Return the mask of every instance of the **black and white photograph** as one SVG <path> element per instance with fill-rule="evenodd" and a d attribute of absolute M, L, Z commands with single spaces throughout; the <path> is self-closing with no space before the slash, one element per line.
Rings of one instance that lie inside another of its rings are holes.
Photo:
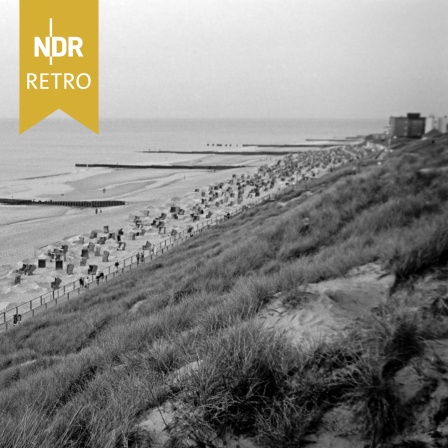
<path fill-rule="evenodd" d="M 90 0 L 0 0 L 0 448 L 448 448 L 448 0 Z"/>

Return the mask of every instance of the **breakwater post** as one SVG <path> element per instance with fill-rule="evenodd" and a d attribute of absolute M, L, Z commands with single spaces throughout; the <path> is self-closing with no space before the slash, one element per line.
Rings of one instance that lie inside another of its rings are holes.
<path fill-rule="evenodd" d="M 51 200 L 47 201 L 46 200 L 24 199 L 16 199 L 0 198 L 0 204 L 13 205 L 34 205 L 57 206 L 77 207 L 82 208 L 103 208 L 115 206 L 120 206 L 127 205 L 125 201 L 112 200 L 104 201 L 55 201 Z"/>
<path fill-rule="evenodd" d="M 98 167 L 103 168 L 126 169 L 169 169 L 176 170 L 174 169 L 191 170 L 225 170 L 232 169 L 245 168 L 248 166 L 242 165 L 215 165 L 211 166 L 201 165 L 132 165 L 110 164 L 86 164 L 76 163 L 75 166 L 78 167 L 96 168 Z"/>

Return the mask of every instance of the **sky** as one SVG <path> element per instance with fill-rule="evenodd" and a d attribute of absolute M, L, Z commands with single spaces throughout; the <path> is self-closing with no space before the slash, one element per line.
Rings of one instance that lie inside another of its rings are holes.
<path fill-rule="evenodd" d="M 244 118 L 267 119 L 298 118 L 381 118 L 413 112 L 448 116 L 448 0 L 100 0 L 100 118 Z M 18 117 L 18 73 L 19 0 L 0 0 L 0 117 Z"/>

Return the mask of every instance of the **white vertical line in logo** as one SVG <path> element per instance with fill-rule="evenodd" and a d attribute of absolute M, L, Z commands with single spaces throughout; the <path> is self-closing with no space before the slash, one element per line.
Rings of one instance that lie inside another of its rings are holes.
<path fill-rule="evenodd" d="M 52 18 L 50 18 L 49 21 L 49 30 L 50 42 L 52 42 L 52 27 L 53 23 L 52 22 Z M 51 55 L 50 56 L 50 65 L 52 65 L 52 59 L 53 59 Z M 51 52 L 50 54 L 52 54 L 52 49 Z"/>

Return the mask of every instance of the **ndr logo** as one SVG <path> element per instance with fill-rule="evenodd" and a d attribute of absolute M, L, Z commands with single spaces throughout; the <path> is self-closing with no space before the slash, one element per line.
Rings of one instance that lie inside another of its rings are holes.
<path fill-rule="evenodd" d="M 79 37 L 70 37 L 66 38 L 58 36 L 53 36 L 53 19 L 49 18 L 49 35 L 43 39 L 39 37 L 34 37 L 34 57 L 38 58 L 43 55 L 44 57 L 49 58 L 49 65 L 53 66 L 53 58 L 61 58 L 67 56 L 70 58 L 76 56 L 83 59 L 84 56 L 81 50 L 84 41 Z M 28 72 L 26 75 L 26 90 L 57 90 L 62 89 L 66 90 L 70 89 L 72 90 L 76 89 L 85 90 L 91 86 L 92 79 L 88 73 L 81 73 L 77 74 L 57 72 L 58 73 L 38 73 Z M 61 64 L 62 68 L 66 64 Z"/>
<path fill-rule="evenodd" d="M 84 41 L 79 37 L 68 37 L 68 39 L 61 37 L 57 37 L 53 36 L 53 21 L 51 17 L 49 20 L 49 36 L 45 37 L 45 44 L 40 37 L 34 37 L 34 57 L 39 57 L 40 51 L 45 57 L 49 58 L 49 64 L 52 65 L 53 61 L 53 57 L 57 58 L 66 56 L 73 57 L 75 52 L 78 57 L 83 57 L 81 49 Z"/>

